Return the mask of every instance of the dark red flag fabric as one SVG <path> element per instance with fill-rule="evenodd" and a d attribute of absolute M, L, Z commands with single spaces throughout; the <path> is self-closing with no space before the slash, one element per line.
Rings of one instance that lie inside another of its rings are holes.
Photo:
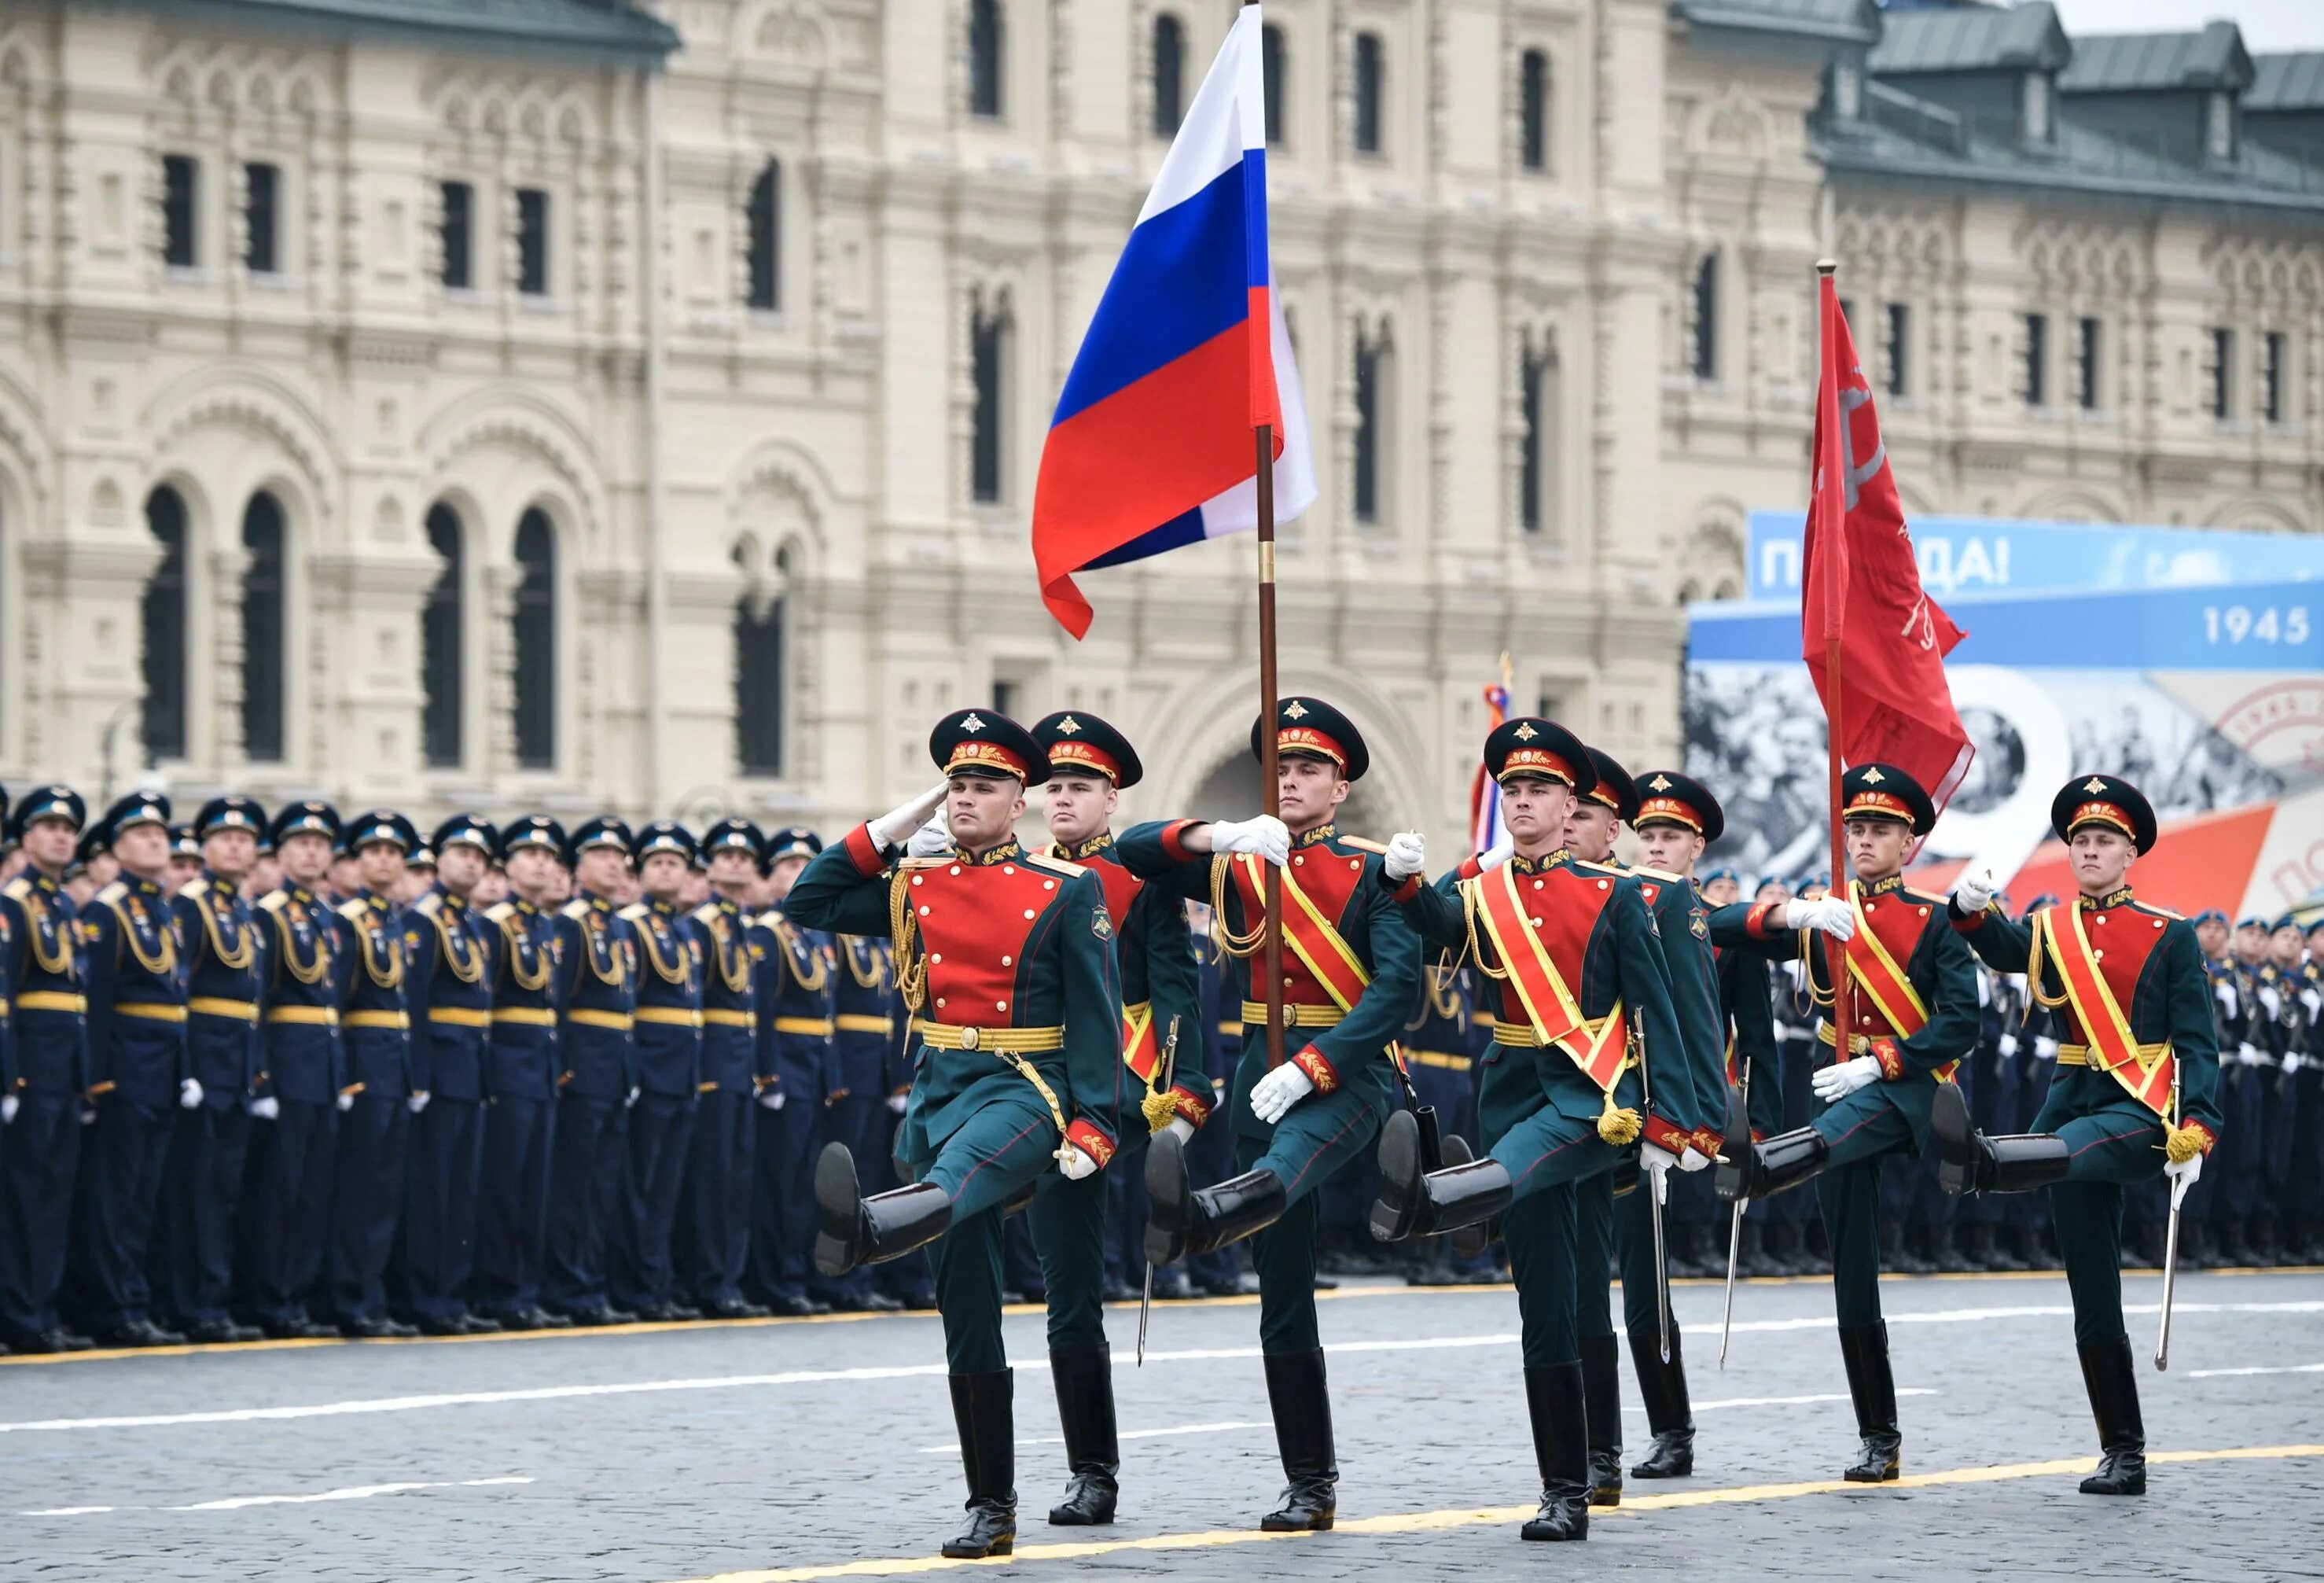
<path fill-rule="evenodd" d="M 1830 275 L 1821 280 L 1821 366 L 1816 410 L 1812 494 L 1806 528 L 1803 589 L 1803 651 L 1846 764 L 1886 763 L 1904 769 L 1927 790 L 1941 812 L 1969 768 L 1974 752 L 1949 692 L 1942 660 L 1965 634 L 1923 588 L 1900 498 L 1883 445 L 1870 389 L 1858 360 Z M 1835 719 L 1827 643 L 1839 641 L 1840 711 Z"/>

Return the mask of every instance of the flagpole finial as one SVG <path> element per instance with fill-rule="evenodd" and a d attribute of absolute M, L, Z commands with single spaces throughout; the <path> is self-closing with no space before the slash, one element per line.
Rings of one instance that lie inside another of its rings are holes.
<path fill-rule="evenodd" d="M 1835 274 L 1838 267 L 1836 261 L 1829 258 L 1821 258 L 1815 262 L 1814 268 L 1819 277 L 1830 277 Z"/>

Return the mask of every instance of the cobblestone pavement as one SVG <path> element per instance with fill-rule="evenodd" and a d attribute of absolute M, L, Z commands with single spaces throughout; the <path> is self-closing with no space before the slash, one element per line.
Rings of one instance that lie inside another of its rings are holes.
<path fill-rule="evenodd" d="M 1728 1370 L 1716 1368 L 1719 1286 L 1684 1282 L 1677 1291 L 1700 1430 L 1697 1476 L 1662 1486 L 1632 1481 L 1622 1510 L 1598 1514 L 1586 1550 L 1521 1545 L 1515 1531 L 1536 1495 L 1515 1344 L 1516 1304 L 1508 1289 L 1344 1289 L 1323 1302 L 1342 1478 L 1337 1533 L 1260 1540 L 1250 1530 L 1279 1487 L 1249 1301 L 1157 1307 L 1147 1367 L 1130 1366 L 1134 1309 L 1111 1313 L 1125 1458 L 1123 1518 L 1110 1531 L 1054 1531 L 1041 1519 L 1063 1480 L 1038 1315 L 1010 1319 L 1018 1383 L 1022 1551 L 1004 1575 L 1052 1579 L 1083 1572 L 1232 1579 L 1517 1577 L 1552 1568 L 1621 1578 L 1733 1564 L 1796 1577 L 2324 1578 L 2324 1273 L 2182 1276 L 2171 1372 L 2149 1369 L 2157 1280 L 2127 1282 L 2154 1468 L 2144 1503 L 2080 1497 L 2072 1486 L 2095 1450 L 2060 1276 L 1897 1279 L 1886 1284 L 1905 1438 L 1906 1483 L 1877 1488 L 1831 1485 L 1854 1439 L 1823 1282 L 1747 1284 Z M 0 1513 L 14 1578 L 688 1579 L 731 1572 L 761 1578 L 922 1574 L 957 1520 L 962 1490 L 934 1318 L 908 1316 L 444 1342 L 292 1345 L 0 1365 Z M 1645 1437 L 1634 1383 L 1625 1376 L 1626 1427 L 1634 1451 Z"/>

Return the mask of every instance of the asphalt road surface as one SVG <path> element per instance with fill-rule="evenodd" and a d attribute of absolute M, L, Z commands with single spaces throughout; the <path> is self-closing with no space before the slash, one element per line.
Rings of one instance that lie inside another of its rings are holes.
<path fill-rule="evenodd" d="M 1111 1312 L 1124 1457 L 1122 1516 L 1110 1530 L 1051 1530 L 1044 1517 L 1063 1474 L 1038 1315 L 1012 1310 L 1008 1338 L 1017 1365 L 1020 1551 L 1003 1576 L 1060 1579 L 1086 1571 L 1192 1578 L 1498 1578 L 1562 1572 L 1665 1578 L 1681 1567 L 1765 1577 L 2324 1578 L 2324 1273 L 2272 1272 L 2182 1276 L 2169 1373 L 2149 1368 L 2158 1279 L 2126 1282 L 2153 1466 L 2144 1501 L 2098 1500 L 2074 1492 L 2095 1451 L 2061 1276 L 1891 1279 L 1885 1287 L 1905 1439 L 1904 1482 L 1873 1488 L 1836 1482 L 1855 1440 L 1825 1282 L 1750 1282 L 1740 1290 L 1729 1367 L 1716 1367 L 1720 1287 L 1683 1282 L 1677 1292 L 1699 1428 L 1696 1477 L 1659 1486 L 1631 1481 L 1621 1509 L 1597 1514 L 1586 1549 L 1522 1545 L 1516 1532 L 1538 1494 L 1525 1423 L 1514 1297 L 1507 1288 L 1347 1288 L 1323 1299 L 1342 1480 L 1335 1533 L 1261 1537 L 1254 1525 L 1279 1490 L 1250 1299 L 1158 1306 L 1146 1367 L 1131 1367 L 1135 1308 Z M 286 1344 L 0 1363 L 0 1514 L 11 1577 L 42 1579 L 275 1578 L 772 1579 L 913 1576 L 960 1569 L 936 1558 L 964 1495 L 934 1316 L 891 1316 L 405 1343 Z M 1625 1372 L 1626 1434 L 1634 1457 L 1645 1425 Z"/>

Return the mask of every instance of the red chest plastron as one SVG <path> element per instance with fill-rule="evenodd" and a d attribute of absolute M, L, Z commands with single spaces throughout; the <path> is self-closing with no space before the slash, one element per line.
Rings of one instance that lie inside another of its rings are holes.
<path fill-rule="evenodd" d="M 1588 947 L 1618 881 L 1610 875 L 1582 871 L 1567 863 L 1544 872 L 1517 877 L 1518 895 L 1527 903 L 1526 921 L 1585 1015 L 1589 1014 L 1582 1004 Z M 1499 987 L 1503 1019 L 1517 1027 L 1529 1026 L 1529 1015 L 1514 987 L 1505 981 Z"/>
<path fill-rule="evenodd" d="M 1294 851 L 1287 873 L 1316 911 L 1338 930 L 1362 875 L 1364 858 L 1362 853 L 1339 853 L 1323 842 Z M 1286 948 L 1283 953 L 1284 995 L 1286 1004 L 1336 1007 L 1339 1004 L 1295 951 Z M 1242 901 L 1245 927 L 1255 927 L 1265 912 L 1264 893 L 1253 884 L 1249 870 L 1255 865 L 1236 860 L 1230 869 Z M 1264 998 L 1264 986 L 1256 980 L 1260 960 L 1253 957 L 1253 998 Z M 1286 929 L 1298 927 L 1292 916 L 1292 899 L 1285 896 Z"/>
<path fill-rule="evenodd" d="M 2151 957 L 2163 937 L 2168 920 L 2128 905 L 2086 912 L 2081 916 L 2085 933 L 2109 990 L 2126 1019 L 2132 1014 L 2138 983 Z M 2055 1008 L 2067 1036 L 2061 1042 L 2089 1043 L 2089 1036 L 2069 1002 Z"/>
<path fill-rule="evenodd" d="M 1022 1022 L 1017 1004 L 1017 986 L 1028 940 L 1044 912 L 1057 902 L 1067 876 L 1019 860 L 996 865 L 936 864 L 908 874 L 909 901 L 921 940 L 927 972 L 927 996 L 923 1014 L 931 1021 L 980 1028 L 1010 1026 Z"/>
<path fill-rule="evenodd" d="M 1862 909 L 1867 921 L 1904 982 L 1910 962 L 1937 909 L 1929 899 L 1900 888 L 1863 899 Z M 1851 977 L 1851 1033 L 1873 1037 L 1908 1037 L 1919 1031 L 1919 1026 L 1899 1026 Z"/>

